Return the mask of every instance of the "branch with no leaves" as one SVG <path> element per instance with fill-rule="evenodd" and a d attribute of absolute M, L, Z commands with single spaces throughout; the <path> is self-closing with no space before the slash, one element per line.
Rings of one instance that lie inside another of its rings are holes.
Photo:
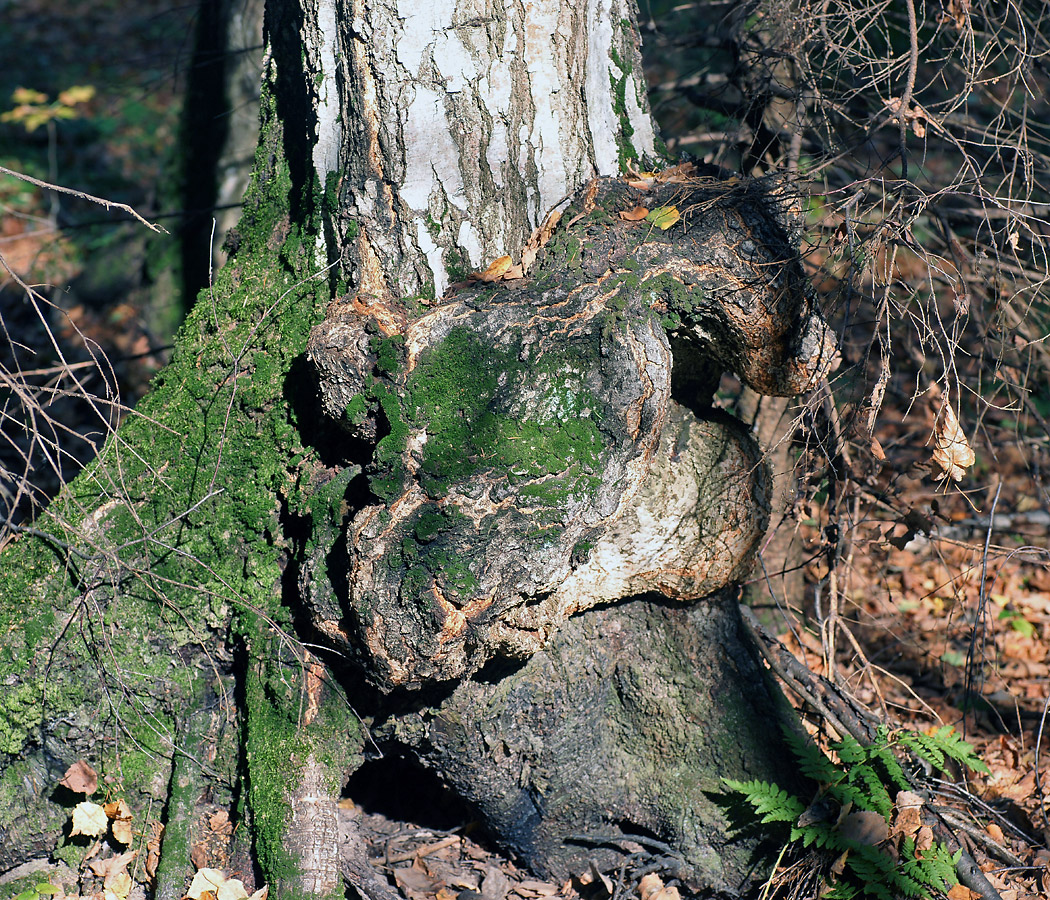
<path fill-rule="evenodd" d="M 9 169 L 0 165 L 0 173 L 6 174 L 42 188 L 66 194 L 98 204 L 107 209 L 115 208 L 126 212 L 150 229 L 159 233 L 167 233 L 166 229 L 157 224 L 151 223 L 128 205 L 109 200 L 61 186 L 42 181 L 21 173 Z"/>

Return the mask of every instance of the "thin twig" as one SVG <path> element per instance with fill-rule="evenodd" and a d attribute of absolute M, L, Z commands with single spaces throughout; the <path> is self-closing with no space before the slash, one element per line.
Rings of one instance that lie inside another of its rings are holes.
<path fill-rule="evenodd" d="M 4 167 L 0 165 L 0 173 L 6 174 L 45 189 L 63 193 L 98 204 L 107 209 L 115 208 L 126 212 L 132 216 L 141 223 L 155 232 L 162 233 L 168 233 L 162 226 L 149 222 L 131 207 L 125 204 L 98 197 L 79 191 L 40 180 Z"/>

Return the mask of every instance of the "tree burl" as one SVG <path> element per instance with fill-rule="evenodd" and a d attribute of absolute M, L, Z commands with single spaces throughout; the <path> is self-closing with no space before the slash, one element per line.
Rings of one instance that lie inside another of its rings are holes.
<path fill-rule="evenodd" d="M 762 394 L 792 395 L 805 390 L 835 361 L 834 340 L 815 308 L 798 255 L 801 211 L 781 182 L 677 176 L 644 192 L 620 179 L 597 179 L 569 205 L 526 279 L 474 285 L 418 317 L 390 299 L 358 297 L 336 302 L 311 336 L 307 354 L 317 372 L 323 411 L 343 428 L 346 463 L 362 465 L 369 499 L 351 514 L 347 531 L 348 585 L 334 593 L 310 584 L 322 567 L 305 565 L 302 576 L 315 624 L 336 646 L 361 660 L 372 682 L 381 690 L 458 678 L 476 671 L 494 656 L 524 658 L 538 650 L 567 616 L 600 603 L 653 590 L 688 601 L 720 589 L 746 572 L 768 519 L 769 478 L 752 437 L 739 424 L 709 408 L 720 374 L 729 370 Z M 618 214 L 638 208 L 676 207 L 681 219 L 665 231 Z"/>

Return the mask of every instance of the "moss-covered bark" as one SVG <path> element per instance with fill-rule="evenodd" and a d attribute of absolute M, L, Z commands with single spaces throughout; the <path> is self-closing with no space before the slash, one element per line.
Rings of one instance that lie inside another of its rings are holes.
<path fill-rule="evenodd" d="M 271 101 L 264 111 L 264 131 L 238 237 L 237 255 L 202 295 L 178 336 L 172 362 L 156 379 L 151 393 L 81 476 L 27 533 L 8 545 L 0 558 L 0 685 L 0 794 L 9 800 L 0 812 L 0 870 L 56 845 L 72 802 L 54 789 L 67 765 L 84 757 L 107 779 L 106 792 L 125 797 L 141 827 L 148 812 L 168 825 L 164 846 L 170 854 L 172 897 L 185 889 L 186 840 L 203 798 L 184 795 L 185 784 L 172 760 L 188 757 L 206 773 L 212 795 L 231 803 L 237 794 L 258 799 L 259 855 L 265 878 L 288 878 L 290 862 L 275 851 L 290 820 L 274 797 L 294 787 L 297 763 L 319 742 L 327 765 L 341 777 L 354 755 L 354 727 L 341 716 L 337 743 L 322 716 L 306 721 L 301 716 L 308 690 L 301 653 L 275 653 L 275 643 L 295 649 L 284 593 L 290 553 L 281 522 L 282 510 L 311 514 L 302 498 L 318 464 L 313 451 L 302 443 L 295 414 L 296 366 L 328 299 L 323 264 L 314 257 L 320 221 L 313 184 L 292 179 L 288 155 L 304 152 L 285 133 Z M 280 718 L 295 735 L 297 751 L 278 758 L 259 749 L 285 741 L 272 723 Z M 267 660 L 265 678 L 254 669 L 245 687 L 244 659 Z M 250 701 L 246 724 L 237 708 L 238 695 Z M 244 728 L 255 756 L 241 753 Z M 257 687 L 282 684 L 280 694 Z"/>

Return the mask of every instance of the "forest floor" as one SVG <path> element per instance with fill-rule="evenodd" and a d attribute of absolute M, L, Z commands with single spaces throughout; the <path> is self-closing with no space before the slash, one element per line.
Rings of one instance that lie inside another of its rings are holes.
<path fill-rule="evenodd" d="M 935 413 L 908 386 L 919 374 L 905 366 L 894 373 L 871 441 L 847 434 L 852 471 L 832 502 L 826 480 L 804 480 L 797 502 L 777 527 L 797 530 L 806 545 L 806 595 L 782 605 L 775 627 L 786 646 L 811 669 L 834 680 L 889 725 L 923 731 L 952 725 L 974 748 L 990 770 L 943 781 L 943 803 L 958 808 L 959 837 L 1005 900 L 1050 897 L 1050 838 L 1047 716 L 1050 679 L 1050 504 L 1043 476 L 1050 468 L 1048 436 L 1019 427 L 1015 409 L 992 409 L 964 427 L 977 451 L 977 465 L 959 482 L 939 480 L 930 456 Z M 0 57 L 20 62 L 0 69 L 0 113 L 18 107 L 11 94 L 20 86 L 44 93 L 49 105 L 73 85 L 91 85 L 95 94 L 71 106 L 75 116 L 31 131 L 18 121 L 0 124 L 0 165 L 137 206 L 147 215 L 165 212 L 184 68 L 189 60 L 193 4 L 175 8 L 165 0 L 140 0 L 132 16 L 120 0 L 0 0 Z M 9 278 L 0 286 L 5 326 L 46 381 L 62 347 L 67 362 L 89 365 L 96 347 L 106 352 L 126 403 L 143 394 L 170 341 L 179 301 L 146 275 L 164 265 L 165 253 L 87 204 L 62 200 L 7 176 L 0 179 L 0 253 L 24 279 L 56 285 L 46 318 L 24 304 Z M 374 862 L 406 900 L 493 900 L 583 896 L 590 900 L 675 900 L 679 888 L 654 874 L 584 870 L 564 885 L 538 881 L 493 850 L 466 813 L 436 788 L 399 796 L 361 786 L 343 804 L 370 842 Z M 76 403 L 53 413 L 86 440 L 69 459 L 86 461 L 98 423 Z M 834 569 L 828 566 L 830 526 L 842 536 Z M 672 113 L 664 129 L 694 127 Z M 55 484 L 75 473 L 68 465 L 50 476 Z M 977 896 L 957 885 L 948 896 L 960 900 Z M 667 82 L 666 66 L 655 65 L 654 80 Z M 4 465 L 18 469 L 16 442 Z M 800 442 L 800 467 L 810 460 Z M 108 271 L 93 271 L 103 257 Z M 871 336 L 852 336 L 861 347 Z M 110 389 L 101 377 L 94 390 Z M 49 350 L 49 330 L 59 341 Z"/>

